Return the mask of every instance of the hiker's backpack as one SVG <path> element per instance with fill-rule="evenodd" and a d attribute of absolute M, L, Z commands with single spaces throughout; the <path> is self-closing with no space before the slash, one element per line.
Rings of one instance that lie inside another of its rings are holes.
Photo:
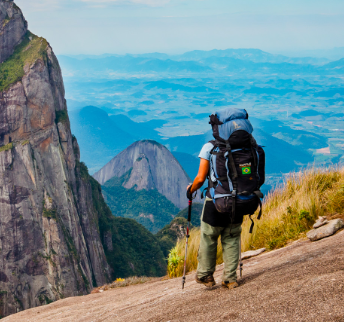
<path fill-rule="evenodd" d="M 264 184 L 265 178 L 265 154 L 263 148 L 257 145 L 256 140 L 252 137 L 253 128 L 248 118 L 248 114 L 245 109 L 228 108 L 215 113 L 210 116 L 210 122 L 215 140 L 210 142 L 214 146 L 210 153 L 210 168 L 208 184 L 208 195 L 210 195 L 218 212 L 223 213 L 231 213 L 231 220 L 236 216 L 240 216 L 249 215 L 252 222 L 250 232 L 252 232 L 253 226 L 253 221 L 251 217 L 260 205 L 260 211 L 258 217 L 260 220 L 262 206 L 260 199 L 264 197 L 259 188 Z"/>

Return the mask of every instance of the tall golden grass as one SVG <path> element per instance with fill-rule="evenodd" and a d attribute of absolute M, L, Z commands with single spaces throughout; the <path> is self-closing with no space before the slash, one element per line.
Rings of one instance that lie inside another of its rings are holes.
<path fill-rule="evenodd" d="M 287 243 L 298 239 L 305 236 L 306 232 L 310 230 L 315 220 L 320 216 L 326 216 L 329 218 L 344 217 L 344 168 L 327 168 L 317 169 L 313 168 L 289 175 L 283 184 L 267 195 L 263 204 L 263 213 L 260 221 L 255 220 L 255 226 L 252 234 L 249 234 L 249 229 L 251 222 L 246 215 L 242 227 L 242 251 L 257 249 L 264 247 L 270 250 L 285 246 Z M 175 277 L 182 276 L 185 251 L 185 239 L 178 241 L 175 247 L 171 252 L 169 258 L 168 271 L 169 277 Z M 197 256 L 200 240 L 200 230 L 197 228 L 191 231 L 190 235 L 188 252 L 187 257 L 187 272 L 197 269 Z M 220 241 L 217 253 L 217 264 L 222 264 L 222 250 Z M 256 218 L 257 213 L 251 217 Z"/>

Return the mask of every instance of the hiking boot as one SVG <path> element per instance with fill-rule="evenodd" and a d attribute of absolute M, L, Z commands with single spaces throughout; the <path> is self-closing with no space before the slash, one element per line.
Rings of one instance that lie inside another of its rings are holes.
<path fill-rule="evenodd" d="M 206 277 L 198 278 L 196 275 L 196 282 L 200 284 L 204 284 L 205 286 L 210 288 L 211 287 L 215 285 L 216 283 L 213 276 L 211 275 L 207 275 L 209 276 L 204 276 Z"/>
<path fill-rule="evenodd" d="M 222 281 L 222 286 L 226 288 L 231 289 L 238 287 L 238 283 L 236 282 L 232 282 L 224 281 L 223 283 Z"/>

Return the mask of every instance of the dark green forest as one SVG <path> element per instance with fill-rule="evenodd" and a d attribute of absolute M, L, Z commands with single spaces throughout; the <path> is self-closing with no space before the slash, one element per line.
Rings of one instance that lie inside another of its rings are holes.
<path fill-rule="evenodd" d="M 88 175 L 87 166 L 83 163 L 78 163 L 77 167 L 83 180 L 88 180 L 92 191 L 93 205 L 98 215 L 98 226 L 101 239 L 106 254 L 107 260 L 113 271 L 112 278 L 115 279 L 119 277 L 123 278 L 133 276 L 164 276 L 166 273 L 166 262 L 157 238 L 143 226 L 135 221 L 135 220 L 113 216 L 110 209 L 104 201 L 100 184 L 92 177 Z"/>
<path fill-rule="evenodd" d="M 174 217 L 180 210 L 164 196 L 155 189 L 149 190 L 144 190 L 136 191 L 135 188 L 127 189 L 122 186 L 123 182 L 130 176 L 130 171 L 120 178 L 115 177 L 106 182 L 102 187 L 104 196 L 114 216 L 134 219 L 153 233 L 157 233 L 161 229 L 167 224 L 169 224 Z"/>

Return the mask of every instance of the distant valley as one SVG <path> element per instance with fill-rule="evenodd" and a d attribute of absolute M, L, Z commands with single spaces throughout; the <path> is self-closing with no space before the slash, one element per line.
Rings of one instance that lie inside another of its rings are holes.
<path fill-rule="evenodd" d="M 229 49 L 227 50 L 195 51 L 176 56 L 156 53 L 140 55 L 116 55 L 60 57 L 66 88 L 66 93 L 73 133 L 79 137 L 80 144 L 83 148 L 81 157 L 87 164 L 91 173 L 96 172 L 116 155 L 134 142 L 141 139 L 153 139 L 168 147 L 192 178 L 197 174 L 197 157 L 201 146 L 211 138 L 208 116 L 212 112 L 227 106 L 233 106 L 246 109 L 255 128 L 254 134 L 260 144 L 266 146 L 268 157 L 267 173 L 274 174 L 288 173 L 309 164 L 324 165 L 334 164 L 343 161 L 344 141 L 344 89 L 342 83 L 344 71 L 344 58 L 333 62 L 327 59 L 306 57 L 297 58 L 271 54 L 255 49 Z M 99 107 L 94 109 L 85 106 Z"/>

